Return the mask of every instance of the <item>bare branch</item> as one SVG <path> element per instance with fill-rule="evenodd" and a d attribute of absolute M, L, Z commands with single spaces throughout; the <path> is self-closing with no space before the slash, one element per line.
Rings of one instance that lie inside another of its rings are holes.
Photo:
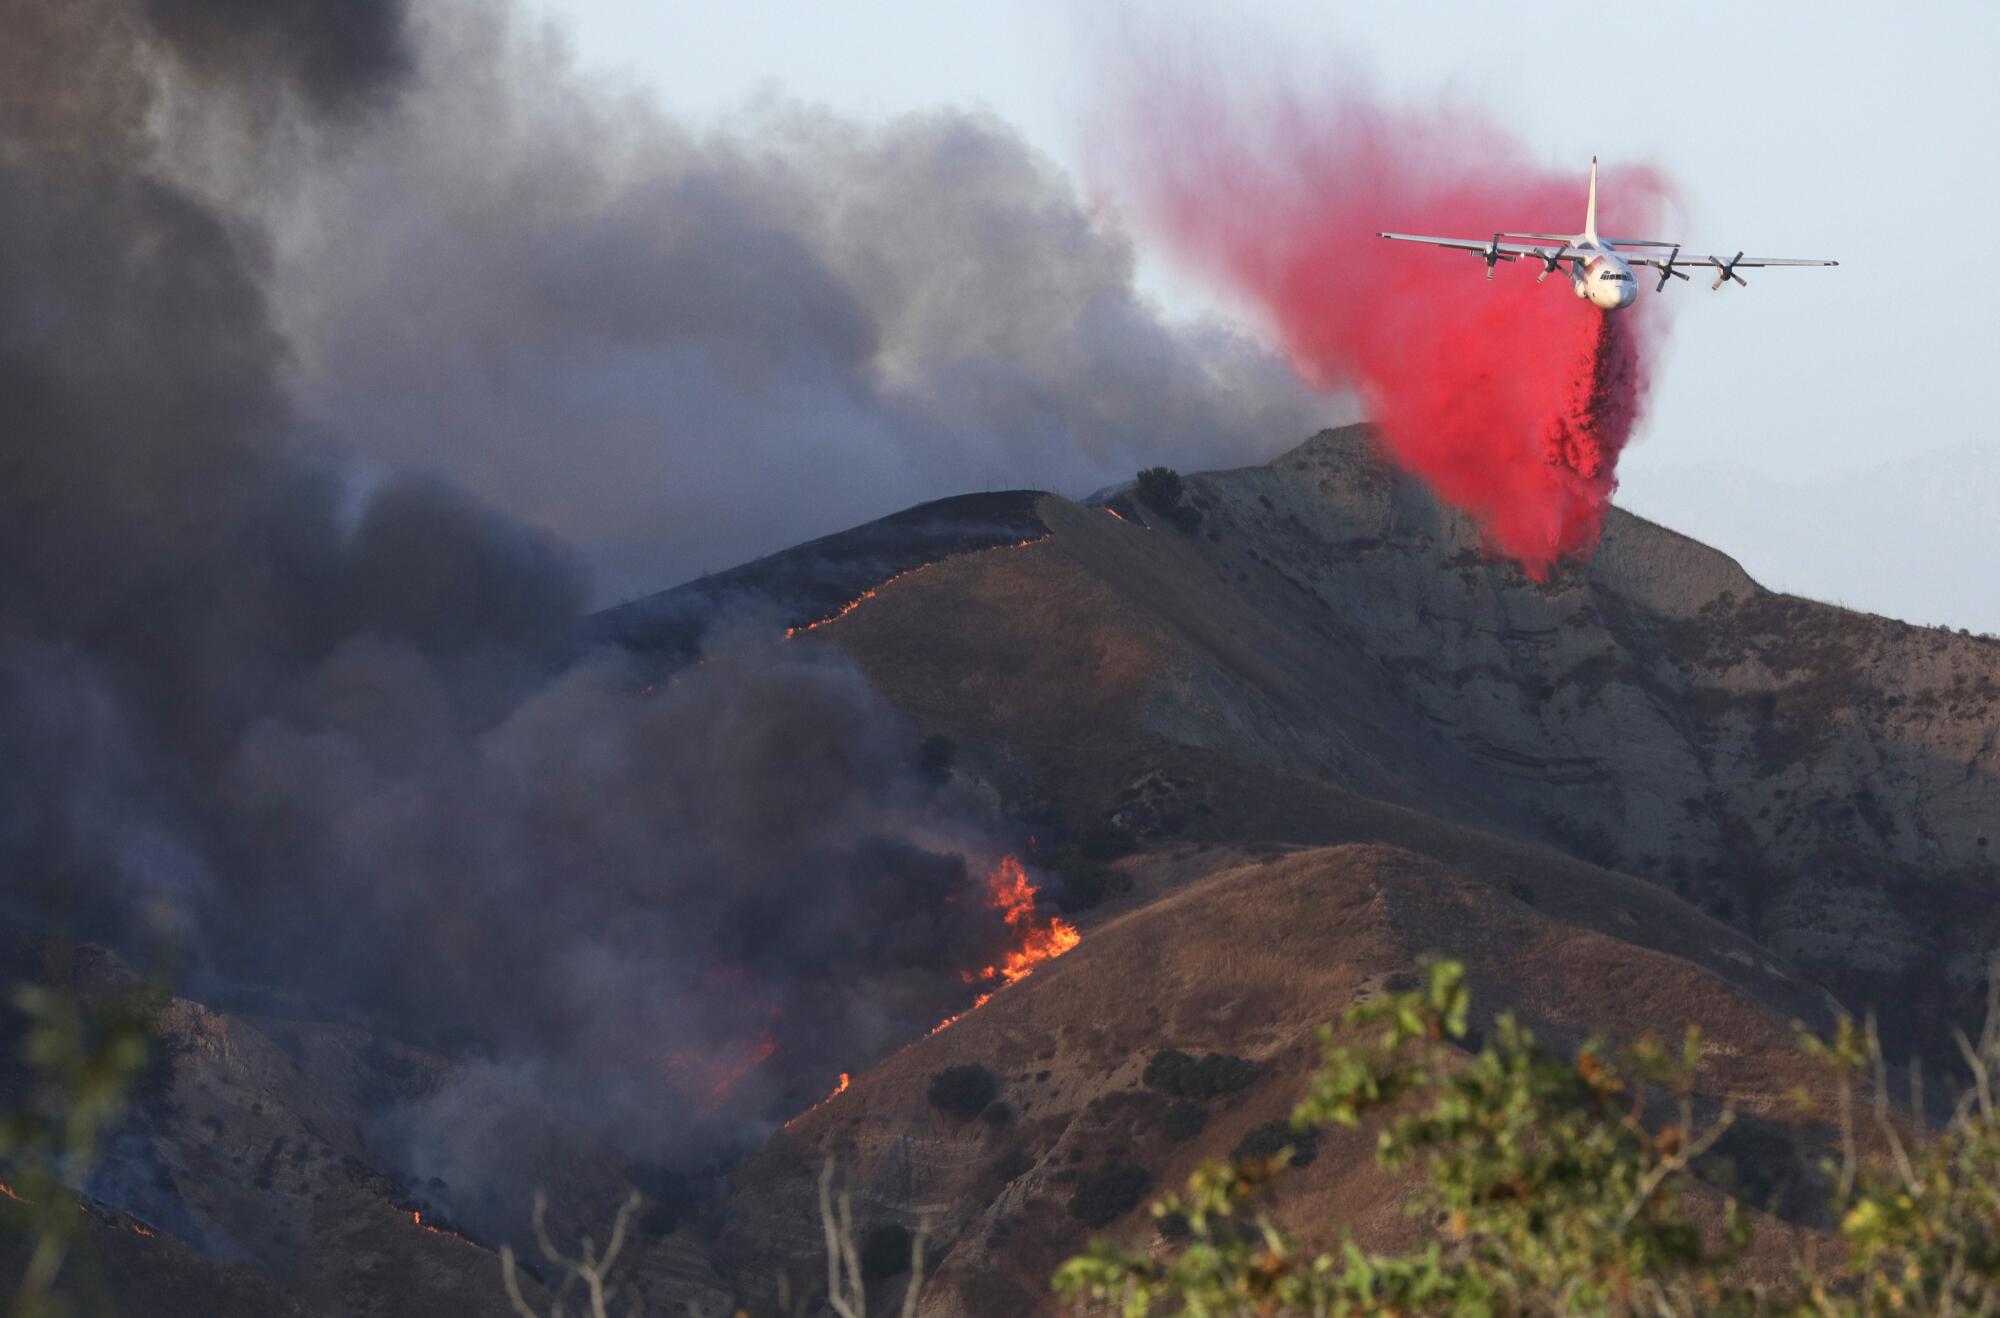
<path fill-rule="evenodd" d="M 924 1279 L 924 1247 L 926 1242 L 928 1223 L 927 1219 L 919 1219 L 918 1228 L 912 1238 L 910 1276 L 901 1311 L 901 1318 L 916 1318 L 918 1311 L 918 1302 Z"/>
<path fill-rule="evenodd" d="M 546 1222 L 547 1202 L 544 1192 L 535 1193 L 530 1221 L 539 1248 L 547 1260 L 562 1272 L 562 1282 L 556 1287 L 550 1318 L 563 1318 L 563 1298 L 580 1283 L 589 1298 L 591 1318 L 610 1318 L 609 1304 L 617 1296 L 617 1288 L 609 1284 L 609 1276 L 625 1244 L 630 1223 L 642 1204 L 641 1195 L 635 1190 L 630 1192 L 615 1214 L 611 1234 L 601 1254 L 590 1236 L 580 1237 L 577 1257 L 566 1256 L 549 1235 Z M 521 1318 L 538 1318 L 520 1292 L 517 1264 L 511 1247 L 503 1245 L 501 1253 L 503 1278 L 512 1307 Z M 628 1311 L 636 1315 L 639 1311 L 636 1298 Z"/>

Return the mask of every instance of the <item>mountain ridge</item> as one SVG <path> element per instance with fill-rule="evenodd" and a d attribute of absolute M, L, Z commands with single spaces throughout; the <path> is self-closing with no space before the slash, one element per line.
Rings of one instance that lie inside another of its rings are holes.
<path fill-rule="evenodd" d="M 1087 1235 L 1065 1207 L 1082 1175 L 1134 1165 L 1162 1187 L 1288 1108 L 1314 1058 L 1313 1030 L 1437 953 L 1467 962 L 1482 1010 L 1512 1008 L 1555 1045 L 1703 1025 L 1716 1049 L 1700 1092 L 1757 1126 L 1751 1159 L 1774 1185 L 1809 1163 L 1832 1098 L 1819 1088 L 1803 1134 L 1774 1125 L 1790 1091 L 1813 1080 L 1793 1048 L 1791 1023 L 1875 1005 L 1893 1039 L 1933 1049 L 1982 998 L 1984 951 L 1999 940 L 1986 821 L 2000 819 L 2000 646 L 1765 591 L 1727 554 L 1615 508 L 1596 556 L 1535 581 L 1483 550 L 1476 524 L 1382 461 L 1365 427 L 1323 432 L 1266 465 L 1185 476 L 1182 526 L 1115 490 L 1084 503 L 1030 490 L 938 500 L 604 612 L 587 623 L 583 643 L 624 647 L 649 672 L 692 663 L 716 626 L 763 628 L 853 665 L 914 735 L 947 739 L 955 754 L 942 773 L 1044 877 L 1097 873 L 1106 899 L 1073 915 L 1083 943 L 943 1029 L 879 1058 L 853 1058 L 851 1086 L 795 1118 L 703 1192 L 655 1217 L 630 1274 L 637 1296 L 663 1309 L 771 1298 L 780 1278 L 821 1272 L 813 1183 L 824 1156 L 840 1160 L 864 1223 L 928 1224 L 935 1265 L 924 1310 L 955 1318 L 1051 1311 L 1046 1270 Z M 128 1175 L 112 1197 L 161 1234 L 115 1233 L 113 1280 L 194 1270 L 165 1312 L 255 1312 L 276 1277 L 302 1313 L 493 1311 L 498 1243 L 429 1232 L 387 1149 L 367 1138 L 371 1109 L 445 1087 L 467 1060 L 342 1024 L 265 1018 L 183 1002 L 170 1011 L 160 1068 L 121 1139 Z M 594 1230 L 638 1171 L 546 1111 L 515 1117 L 522 1187 L 545 1183 L 564 1230 Z M 1299 1228 L 1343 1221 L 1377 1244 L 1406 1238 L 1395 1185 L 1372 1166 L 1365 1136 L 1329 1139 L 1276 1205 Z M 1143 1065 L 1163 1047 L 1241 1054 L 1257 1068 L 1250 1088 L 1207 1103 L 1201 1131 L 1177 1141 Z M 1009 1110 L 997 1120 L 959 1121 L 928 1104 L 928 1080 L 946 1065 L 977 1063 L 993 1069 Z M 1134 1210 L 1106 1229 L 1143 1240 L 1152 1223 Z M 1778 1231 L 1814 1227 L 1795 1204 L 1769 1219 Z M 18 971 L 35 957 L 0 939 Z"/>

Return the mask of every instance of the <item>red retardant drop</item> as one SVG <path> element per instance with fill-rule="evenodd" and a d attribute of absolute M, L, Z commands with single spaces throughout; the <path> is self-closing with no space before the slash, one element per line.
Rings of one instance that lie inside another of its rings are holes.
<path fill-rule="evenodd" d="M 1538 285 L 1539 261 L 1499 265 L 1490 282 L 1476 254 L 1381 240 L 1378 230 L 1484 239 L 1501 230 L 1570 235 L 1583 227 L 1589 161 L 1561 174 L 1523 164 L 1518 150 L 1474 117 L 1391 113 L 1355 97 L 1317 106 L 1270 100 L 1250 112 L 1161 77 L 1141 78 L 1098 140 L 1099 168 L 1177 256 L 1225 285 L 1264 319 L 1301 375 L 1318 389 L 1350 389 L 1362 400 L 1389 457 L 1476 521 L 1488 544 L 1542 580 L 1556 562 L 1594 549 L 1616 485 L 1616 463 L 1641 413 L 1648 385 L 1648 349 L 1664 327 L 1650 286 L 1631 308 L 1606 314 L 1573 294 L 1566 266 Z M 1600 181 L 1600 234 L 1649 239 L 1665 207 L 1667 191 L 1655 172 L 1607 165 Z"/>

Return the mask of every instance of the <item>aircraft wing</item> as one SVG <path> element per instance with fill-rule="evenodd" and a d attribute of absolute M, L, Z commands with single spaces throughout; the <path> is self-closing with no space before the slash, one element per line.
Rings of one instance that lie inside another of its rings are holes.
<path fill-rule="evenodd" d="M 1419 243 L 1453 249 L 1470 251 L 1483 254 L 1494 250 L 1500 259 L 1511 260 L 1523 255 L 1535 254 L 1550 249 L 1547 244 L 1504 242 L 1493 239 L 1461 239 L 1383 232 L 1378 232 L 1378 238 Z M 1553 239 L 1557 243 L 1563 240 Z"/>
<path fill-rule="evenodd" d="M 1752 256 L 1739 254 L 1733 259 L 1718 256 L 1635 251 L 1624 245 L 1670 248 L 1679 246 L 1662 240 L 1614 240 L 1608 240 L 1616 249 L 1616 254 L 1629 265 L 1664 266 L 1671 260 L 1675 267 L 1740 268 L 1791 266 L 1838 266 L 1837 260 Z M 1379 232 L 1378 237 L 1479 253 L 1496 252 L 1501 259 L 1512 259 L 1520 256 L 1551 254 L 1563 246 L 1564 240 L 1552 235 L 1549 242 L 1529 243 L 1469 238 L 1453 238 L 1385 232 Z M 1568 249 L 1564 258 L 1587 257 L 1596 254 Z"/>
<path fill-rule="evenodd" d="M 1643 253 L 1619 249 L 1616 254 L 1629 265 L 1663 267 L 1671 260 L 1674 267 L 1739 268 L 1770 267 L 1828 267 L 1840 265 L 1838 260 L 1764 257 L 1738 254 L 1735 258 L 1724 258 L 1711 255 L 1672 255 L 1665 253 Z"/>

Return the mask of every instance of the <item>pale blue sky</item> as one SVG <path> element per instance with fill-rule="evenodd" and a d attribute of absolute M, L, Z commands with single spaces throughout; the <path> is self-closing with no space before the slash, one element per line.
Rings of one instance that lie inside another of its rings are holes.
<path fill-rule="evenodd" d="M 1121 27 L 1198 26 L 1209 40 L 1246 32 L 1245 49 L 1283 48 L 1295 62 L 1322 58 L 1331 78 L 1362 66 L 1395 98 L 1454 97 L 1483 104 L 1553 163 L 1645 158 L 1670 172 L 1690 210 L 1682 237 L 1698 248 L 1841 258 L 1841 270 L 1753 274 L 1753 287 L 1711 295 L 1702 281 L 1668 290 L 1682 303 L 1643 433 L 1624 463 L 1620 503 L 1731 551 L 1766 584 L 1921 621 L 2000 632 L 2000 511 L 1985 495 L 2000 491 L 2000 455 L 1987 390 L 2000 265 L 1978 254 L 1940 251 L 1938 237 L 1983 232 L 1994 209 L 1992 126 L 2000 122 L 2000 12 L 1974 3 L 1867 9 L 1846 3 L 1652 6 L 1310 3 L 1305 0 L 1243 0 L 1227 6 L 1161 3 L 1121 11 L 1041 0 L 960 4 L 931 0 L 740 0 L 725 6 L 674 0 L 538 0 L 572 31 L 585 67 L 635 77 L 683 116 L 720 115 L 771 89 L 868 119 L 942 105 L 989 108 L 1066 166 L 1078 167 L 1086 140 L 1092 57 Z M 1172 307 L 1198 308 L 1206 294 L 1142 248 L 1142 279 Z"/>

